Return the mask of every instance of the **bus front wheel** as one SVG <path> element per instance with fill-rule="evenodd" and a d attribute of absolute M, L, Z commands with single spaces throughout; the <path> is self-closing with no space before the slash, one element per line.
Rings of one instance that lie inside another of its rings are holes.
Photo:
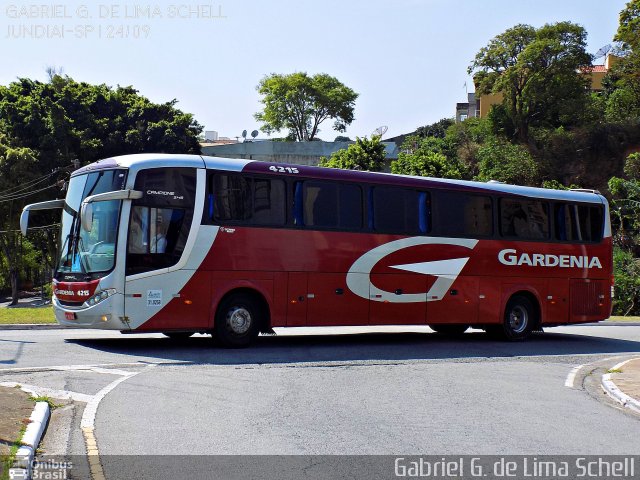
<path fill-rule="evenodd" d="M 233 294 L 222 301 L 217 311 L 215 320 L 214 331 L 214 338 L 220 342 L 223 346 L 230 348 L 239 348 L 248 346 L 259 334 L 259 321 L 261 313 L 260 305 L 255 300 L 252 296 L 242 293 Z"/>

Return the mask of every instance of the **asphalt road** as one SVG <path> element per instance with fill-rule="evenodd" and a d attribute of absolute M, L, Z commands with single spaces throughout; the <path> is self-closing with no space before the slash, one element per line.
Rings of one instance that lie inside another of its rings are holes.
<path fill-rule="evenodd" d="M 254 348 L 239 350 L 215 349 L 208 337 L 199 336 L 179 343 L 156 335 L 133 336 L 101 331 L 65 330 L 0 331 L 0 381 L 12 381 L 95 396 L 119 377 L 118 384 L 102 397 L 92 420 L 106 478 L 117 478 L 122 467 L 116 455 L 478 455 L 640 454 L 640 419 L 604 403 L 592 379 L 616 358 L 640 353 L 640 326 L 574 326 L 552 329 L 523 343 L 506 343 L 489 340 L 482 332 L 473 330 L 454 340 L 430 332 L 429 328 L 387 329 L 390 333 L 360 333 L 363 329 L 302 329 L 279 331 L 278 337 L 261 337 Z M 82 442 L 77 433 L 78 417 L 65 420 L 66 433 L 48 432 L 49 448 L 63 452 L 82 453 Z M 572 389 L 565 386 L 568 373 L 578 365 L 583 365 Z M 80 406 L 70 416 L 87 418 Z M 159 479 L 163 470 L 154 472 Z"/>

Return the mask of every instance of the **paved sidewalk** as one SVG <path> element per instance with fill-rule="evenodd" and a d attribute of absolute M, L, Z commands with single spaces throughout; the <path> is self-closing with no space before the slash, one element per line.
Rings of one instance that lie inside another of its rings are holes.
<path fill-rule="evenodd" d="M 4 456 L 9 454 L 11 446 L 18 438 L 21 428 L 25 427 L 34 408 L 34 402 L 29 399 L 29 395 L 18 388 L 0 387 L 0 457 Z"/>
<path fill-rule="evenodd" d="M 621 373 L 612 372 L 611 379 L 620 390 L 625 394 L 640 403 L 640 358 L 636 358 L 624 364 L 621 369 Z"/>

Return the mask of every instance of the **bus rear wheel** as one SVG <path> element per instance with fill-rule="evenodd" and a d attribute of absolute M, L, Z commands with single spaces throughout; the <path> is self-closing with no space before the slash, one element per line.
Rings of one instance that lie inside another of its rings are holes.
<path fill-rule="evenodd" d="M 456 336 L 461 335 L 466 332 L 469 327 L 468 325 L 444 324 L 438 325 L 429 325 L 429 327 L 437 333 L 448 336 Z"/>
<path fill-rule="evenodd" d="M 222 301 L 217 311 L 215 321 L 214 332 L 214 337 L 222 346 L 230 348 L 240 348 L 245 347 L 251 344 L 259 334 L 259 324 L 262 313 L 260 306 L 252 296 L 242 293 L 233 294 Z"/>
<path fill-rule="evenodd" d="M 509 301 L 506 306 L 502 325 L 489 326 L 486 330 L 488 334 L 507 340 L 512 341 L 524 340 L 529 337 L 538 322 L 536 310 L 533 303 L 528 297 L 521 295 L 515 295 Z"/>

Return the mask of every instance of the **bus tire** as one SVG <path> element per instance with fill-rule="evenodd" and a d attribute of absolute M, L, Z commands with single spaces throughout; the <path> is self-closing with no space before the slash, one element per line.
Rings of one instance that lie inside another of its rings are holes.
<path fill-rule="evenodd" d="M 237 293 L 231 295 L 223 300 L 220 304 L 216 313 L 214 329 L 214 338 L 223 346 L 229 348 L 240 348 L 249 346 L 257 337 L 259 333 L 259 324 L 263 313 L 258 302 L 252 296 L 245 293 Z"/>
<path fill-rule="evenodd" d="M 523 340 L 529 337 L 537 323 L 537 313 L 534 305 L 529 297 L 522 295 L 514 295 L 508 302 L 505 309 L 503 323 L 500 328 L 491 331 L 490 333 L 498 333 L 500 337 L 506 340 L 513 341 Z"/>
<path fill-rule="evenodd" d="M 439 324 L 437 325 L 429 325 L 429 327 L 437 333 L 442 335 L 451 336 L 458 336 L 464 334 L 469 327 L 468 325 L 448 324 Z"/>
<path fill-rule="evenodd" d="M 193 332 L 162 332 L 162 334 L 170 339 L 175 340 L 182 340 L 186 339 L 190 337 L 195 333 Z"/>

